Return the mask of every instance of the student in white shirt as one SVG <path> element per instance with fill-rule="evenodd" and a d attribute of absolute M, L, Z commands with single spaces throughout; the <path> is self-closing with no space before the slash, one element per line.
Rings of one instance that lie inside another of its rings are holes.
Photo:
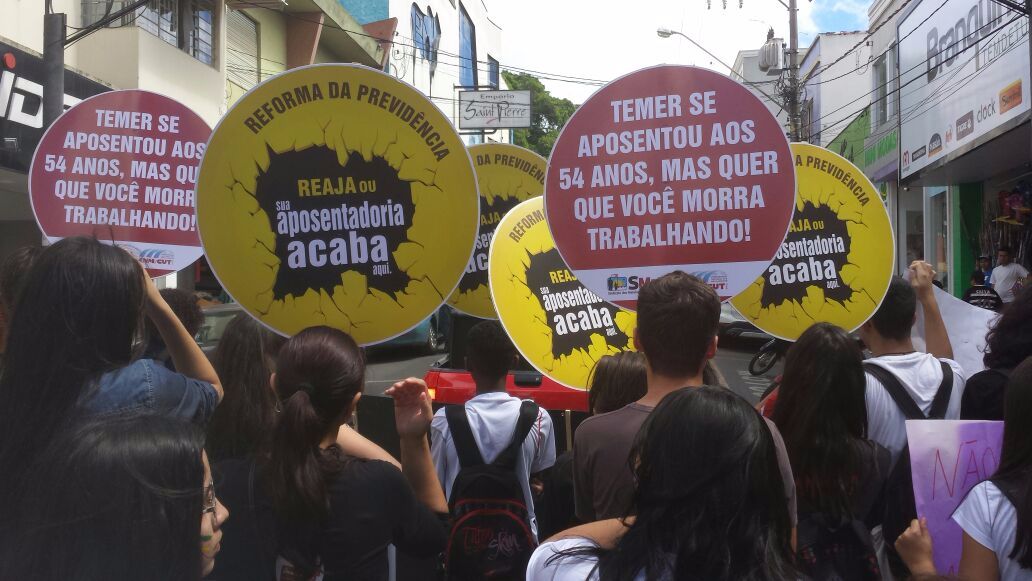
<path fill-rule="evenodd" d="M 652 580 L 705 579 L 709 581 L 780 581 L 800 578 L 792 563 L 792 529 L 772 433 L 760 416 L 744 399 L 724 388 L 704 386 L 679 389 L 668 394 L 659 402 L 636 436 L 631 452 L 636 467 L 632 517 L 603 520 L 570 529 L 538 547 L 528 564 L 527 581 L 604 580 Z"/>
<path fill-rule="evenodd" d="M 506 378 L 509 370 L 517 361 L 517 351 L 498 321 L 484 321 L 472 327 L 467 336 L 466 364 L 476 384 L 476 396 L 465 403 L 465 412 L 476 443 L 485 463 L 493 462 L 510 443 L 521 407 L 521 400 L 506 393 Z M 551 418 L 544 409 L 539 408 L 537 420 L 524 441 L 521 454 L 517 456 L 516 472 L 522 486 L 533 534 L 537 536 L 537 525 L 530 479 L 555 463 L 555 439 Z M 431 422 L 431 450 L 437 474 L 447 497 L 451 498 L 452 487 L 461 467 L 445 413 L 445 408 L 440 408 Z"/>
<path fill-rule="evenodd" d="M 1029 271 L 1020 264 L 1012 262 L 1011 249 L 1006 246 L 999 248 L 997 256 L 998 265 L 992 271 L 989 280 L 990 286 L 998 293 L 1005 304 L 1011 303 L 1015 298 L 1015 291 L 1028 281 Z"/>
<path fill-rule="evenodd" d="M 953 352 L 934 294 L 932 282 L 935 273 L 930 264 L 916 260 L 910 267 L 911 277 L 909 283 L 898 277 L 893 278 L 882 304 L 872 318 L 860 327 L 860 336 L 873 355 L 868 361 L 888 371 L 898 379 L 910 397 L 925 414 L 929 412 L 934 398 L 943 379 L 943 372 L 940 360 L 947 363 L 954 373 L 951 395 L 945 419 L 958 419 L 964 383 L 961 366 L 952 360 Z M 880 381 L 868 370 L 866 376 L 866 400 L 868 412 L 868 438 L 889 449 L 894 465 L 907 441 L 905 427 L 906 418 Z M 916 351 L 911 338 L 911 330 L 915 322 L 918 302 L 923 310 L 927 353 Z"/>
<path fill-rule="evenodd" d="M 1032 356 L 1014 370 L 1007 385 L 1005 405 L 1004 434 L 999 466 L 991 479 L 975 485 L 951 517 L 963 530 L 962 552 L 958 573 L 959 579 L 1015 581 L 1032 581 L 1032 435 L 1028 428 L 1028 418 L 1032 416 Z M 897 542 L 897 546 L 908 562 L 914 576 L 936 573 L 932 559 L 932 547 L 925 523 L 915 521 Z"/>

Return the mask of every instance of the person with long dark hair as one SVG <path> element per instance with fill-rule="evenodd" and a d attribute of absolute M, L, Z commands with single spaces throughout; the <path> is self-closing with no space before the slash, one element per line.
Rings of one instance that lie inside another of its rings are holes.
<path fill-rule="evenodd" d="M 1032 355 L 1032 285 L 1020 290 L 986 335 L 986 348 L 983 360 L 986 369 L 971 376 L 967 381 L 961 404 L 961 419 L 982 420 L 1002 420 L 1004 416 L 1005 387 L 1012 370 L 1025 359 Z"/>
<path fill-rule="evenodd" d="M 992 478 L 975 486 L 958 508 L 952 518 L 964 531 L 959 576 L 963 579 L 1022 581 L 1032 580 L 1032 435 L 1029 428 L 1029 419 L 1032 415 L 1032 356 L 1015 368 L 1006 386 L 1003 441 L 999 465 Z"/>
<path fill-rule="evenodd" d="M 425 383 L 413 378 L 395 384 L 386 392 L 395 399 L 396 427 L 400 437 L 403 473 L 387 462 L 357 458 L 346 453 L 337 442 L 341 427 L 354 412 L 363 390 L 365 366 L 362 351 L 348 334 L 326 327 L 312 327 L 290 338 L 279 351 L 273 384 L 280 401 L 280 410 L 268 447 L 249 471 L 233 471 L 219 487 L 229 510 L 247 515 L 240 522 L 255 522 L 255 526 L 227 528 L 227 540 L 213 577 L 219 580 L 259 580 L 296 575 L 304 580 L 321 571 L 324 581 L 387 579 L 387 544 L 418 558 L 439 554 L 446 542 L 445 527 L 439 515 L 449 512 L 433 467 L 426 435 L 433 415 Z"/>
<path fill-rule="evenodd" d="M 636 481 L 630 517 L 600 521 L 576 527 L 539 546 L 528 567 L 527 581 L 664 579 L 720 581 L 741 580 L 781 581 L 798 577 L 792 565 L 791 525 L 772 434 L 760 416 L 743 399 L 726 389 L 704 386 L 673 391 L 660 401 L 636 436 L 629 459 Z"/>
<path fill-rule="evenodd" d="M 0 261 L 0 358 L 5 351 L 7 330 L 16 300 L 19 295 L 25 276 L 35 262 L 42 250 L 37 246 L 26 246 L 17 249 Z"/>
<path fill-rule="evenodd" d="M 253 457 L 266 437 L 275 425 L 278 400 L 271 384 L 277 355 L 285 339 L 264 326 L 248 314 L 243 312 L 235 316 L 226 326 L 212 357 L 214 367 L 223 384 L 225 396 L 213 415 L 207 427 L 206 450 L 214 463 L 229 458 Z"/>
<path fill-rule="evenodd" d="M 881 523 L 879 505 L 891 465 L 891 455 L 887 449 L 867 439 L 867 410 L 865 400 L 865 378 L 862 365 L 863 355 L 855 340 L 841 328 L 828 323 L 816 323 L 807 329 L 788 351 L 777 405 L 772 418 L 784 439 L 795 478 L 798 503 L 799 525 L 798 565 L 808 574 L 828 573 L 833 570 L 845 579 L 881 579 L 877 561 L 865 559 L 874 552 L 870 530 Z"/>
<path fill-rule="evenodd" d="M 8 503 L 18 504 L 18 480 L 62 427 L 83 416 L 134 414 L 152 414 L 203 422 L 209 418 L 223 393 L 216 373 L 199 347 L 170 309 L 138 261 L 122 249 L 88 237 L 70 237 L 45 248 L 23 282 L 9 330 L 5 363 L 0 376 L 0 443 L 0 523 L 4 523 Z M 162 336 L 179 374 L 138 356 L 145 342 L 143 318 L 148 316 Z"/>
<path fill-rule="evenodd" d="M 619 409 L 644 397 L 647 391 L 647 374 L 644 354 L 637 351 L 624 351 L 611 355 L 606 355 L 600 358 L 591 371 L 588 383 L 589 409 L 592 415 L 607 413 Z"/>
<path fill-rule="evenodd" d="M 30 485 L 21 499 L 13 524 L 17 531 L 0 550 L 0 578 L 40 581 L 105 581 L 115 579 L 142 581 L 197 581 L 212 570 L 228 513 L 216 498 L 207 461 L 203 455 L 203 434 L 199 428 L 186 422 L 160 417 L 131 416 L 94 420 L 60 434 L 26 473 Z"/>

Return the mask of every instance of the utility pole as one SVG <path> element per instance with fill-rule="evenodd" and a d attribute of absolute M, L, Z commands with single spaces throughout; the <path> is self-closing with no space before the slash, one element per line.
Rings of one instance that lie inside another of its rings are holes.
<path fill-rule="evenodd" d="M 108 0 L 105 16 L 89 26 L 82 28 L 71 36 L 67 36 L 67 16 L 63 13 L 51 13 L 51 1 L 44 2 L 44 28 L 43 32 L 44 44 L 43 58 L 44 68 L 44 77 L 42 101 L 43 117 L 43 130 L 47 128 L 63 113 L 64 89 L 64 51 L 67 46 L 100 29 L 147 4 L 151 0 L 137 0 L 112 13 L 112 8 L 115 0 Z"/>
<path fill-rule="evenodd" d="M 789 48 L 787 55 L 789 60 L 788 67 L 789 72 L 787 104 L 789 117 L 790 141 L 797 143 L 800 139 L 799 84 L 798 73 L 798 38 L 797 15 L 798 10 L 796 0 L 788 0 L 789 22 Z M 1026 0 L 1026 2 L 1032 2 L 1032 0 Z"/>

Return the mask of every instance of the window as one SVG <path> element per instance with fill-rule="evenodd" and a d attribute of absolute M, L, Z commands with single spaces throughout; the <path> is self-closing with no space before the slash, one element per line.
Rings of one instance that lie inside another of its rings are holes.
<path fill-rule="evenodd" d="M 469 87 L 478 86 L 478 79 L 475 28 L 465 8 L 460 4 L 459 16 L 460 54 L 460 84 Z"/>
<path fill-rule="evenodd" d="M 217 6 L 215 0 L 151 0 L 148 4 L 114 22 L 110 23 L 110 27 L 136 26 L 154 35 L 169 44 L 175 46 L 205 64 L 215 65 L 214 55 Z M 88 26 L 131 4 L 133 0 L 114 0 L 110 3 L 96 0 L 82 0 L 82 14 L 83 26 Z"/>
<path fill-rule="evenodd" d="M 500 69 L 499 62 L 488 54 L 487 59 L 488 63 L 489 83 L 493 88 L 498 89 L 500 88 Z"/>
<path fill-rule="evenodd" d="M 259 51 L 258 23 L 242 11 L 234 10 L 226 10 L 226 49 L 226 70 L 228 80 L 246 90 L 251 88 L 261 81 L 261 61 Z"/>
<path fill-rule="evenodd" d="M 801 141 L 814 143 L 811 138 L 815 136 L 813 129 L 814 122 L 813 115 L 813 99 L 807 99 L 802 105 L 800 109 L 800 127 L 799 129 Z"/>
<path fill-rule="evenodd" d="M 412 33 L 417 55 L 435 64 L 437 60 L 441 34 L 441 28 L 439 19 L 428 6 L 426 14 L 414 3 L 411 7 L 411 21 Z"/>

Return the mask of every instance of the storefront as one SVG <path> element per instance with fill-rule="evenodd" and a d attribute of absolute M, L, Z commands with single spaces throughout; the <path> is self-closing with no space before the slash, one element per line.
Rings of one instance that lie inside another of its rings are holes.
<path fill-rule="evenodd" d="M 0 39 L 0 258 L 19 246 L 40 243 L 41 235 L 35 223 L 28 197 L 27 174 L 34 151 L 43 134 L 42 100 L 44 69 L 41 56 L 4 39 Z M 104 85 L 66 68 L 64 106 L 69 107 L 88 97 L 110 90 Z"/>
<path fill-rule="evenodd" d="M 896 197 L 899 256 L 900 263 L 921 257 L 933 263 L 945 287 L 955 295 L 963 293 L 980 254 L 993 254 L 1001 245 L 1014 247 L 1015 260 L 1029 266 L 1032 255 L 1030 220 L 1030 160 L 1028 19 L 989 0 L 949 0 L 944 4 L 930 0 L 921 0 L 901 17 L 897 30 L 901 90 L 898 94 L 899 126 L 899 190 Z"/>

